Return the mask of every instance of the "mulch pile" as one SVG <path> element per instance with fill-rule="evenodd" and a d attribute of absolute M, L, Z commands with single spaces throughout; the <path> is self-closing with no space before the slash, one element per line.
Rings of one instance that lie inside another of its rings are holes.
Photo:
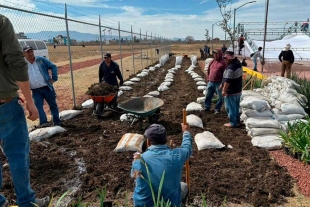
<path fill-rule="evenodd" d="M 115 95 L 116 92 L 117 94 L 118 88 L 115 86 L 113 86 L 106 83 L 96 83 L 94 84 L 93 84 L 89 87 L 87 92 L 85 93 L 86 95 L 95 96 L 104 96 Z"/>

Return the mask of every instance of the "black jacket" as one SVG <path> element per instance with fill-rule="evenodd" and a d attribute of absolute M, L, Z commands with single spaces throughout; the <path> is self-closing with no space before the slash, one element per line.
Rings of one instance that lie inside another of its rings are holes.
<path fill-rule="evenodd" d="M 113 61 L 111 61 L 110 66 L 109 68 L 106 63 L 104 61 L 100 64 L 99 69 L 99 82 L 100 84 L 103 80 L 104 81 L 108 84 L 116 86 L 118 86 L 118 84 L 117 77 L 120 81 L 120 84 L 122 87 L 123 83 L 123 78 L 119 68 L 119 65 Z"/>
<path fill-rule="evenodd" d="M 280 51 L 282 52 L 278 55 L 280 56 L 278 57 L 281 62 L 284 60 L 286 61 L 290 61 L 291 64 L 294 63 L 294 56 L 292 50 L 289 50 L 285 51 Z"/>

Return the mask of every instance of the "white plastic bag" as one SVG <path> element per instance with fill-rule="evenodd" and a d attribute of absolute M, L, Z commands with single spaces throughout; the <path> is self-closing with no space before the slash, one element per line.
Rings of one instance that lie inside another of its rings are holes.
<path fill-rule="evenodd" d="M 40 128 L 35 130 L 29 133 L 29 137 L 31 141 L 38 141 L 52 136 L 59 133 L 66 131 L 67 130 L 60 126 L 52 126 L 54 127 L 50 127 Z"/>
<path fill-rule="evenodd" d="M 203 109 L 201 105 L 202 104 L 194 103 L 196 102 L 192 102 L 186 106 L 186 111 L 202 111 Z"/>
<path fill-rule="evenodd" d="M 203 123 L 201 119 L 202 118 L 200 118 L 197 116 L 193 114 L 189 114 L 191 115 L 187 115 L 186 119 L 188 124 L 192 127 L 196 127 L 203 128 Z"/>
<path fill-rule="evenodd" d="M 205 132 L 196 134 L 194 139 L 197 146 L 198 150 L 208 149 L 217 148 L 217 149 L 225 147 L 214 135 L 214 134 L 208 131 L 203 131 Z"/>
<path fill-rule="evenodd" d="M 82 108 L 92 108 L 94 104 L 94 103 L 93 99 L 90 99 L 86 100 L 86 101 L 82 103 Z"/>
<path fill-rule="evenodd" d="M 59 114 L 60 120 L 67 120 L 72 118 L 82 113 L 82 111 L 78 110 L 63 110 L 65 111 L 61 111 Z"/>

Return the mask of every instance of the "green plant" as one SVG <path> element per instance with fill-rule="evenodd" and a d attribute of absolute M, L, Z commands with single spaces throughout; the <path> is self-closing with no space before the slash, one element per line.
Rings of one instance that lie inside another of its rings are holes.
<path fill-rule="evenodd" d="M 246 87 L 242 89 L 247 90 L 252 90 L 254 88 L 261 88 L 262 82 L 262 80 L 257 78 L 256 76 L 252 76 L 251 74 L 251 76 L 247 75 L 245 80 L 244 81 L 243 85 Z M 251 83 L 252 82 L 254 83 Z"/>
<path fill-rule="evenodd" d="M 301 153 L 301 155 L 300 159 L 305 163 L 310 162 L 310 152 L 309 154 L 310 148 L 310 119 L 308 116 L 307 121 L 309 122 L 306 122 L 298 121 L 292 124 L 288 121 L 287 128 L 287 132 L 281 131 L 278 132 L 284 141 L 284 146 L 289 148 L 290 152 L 293 154 L 297 153 Z"/>
<path fill-rule="evenodd" d="M 295 71 L 292 75 L 292 80 L 294 80 L 297 84 L 301 85 L 299 87 L 295 87 L 296 91 L 304 96 L 304 98 L 298 96 L 297 99 L 299 103 L 304 109 L 307 114 L 310 115 L 310 81 L 308 81 L 306 77 L 301 78 Z"/>
<path fill-rule="evenodd" d="M 101 191 L 97 189 L 96 190 L 96 191 L 98 194 L 100 198 L 100 207 L 104 207 L 104 203 L 106 196 L 107 193 L 106 188 L 102 188 L 102 190 Z"/>

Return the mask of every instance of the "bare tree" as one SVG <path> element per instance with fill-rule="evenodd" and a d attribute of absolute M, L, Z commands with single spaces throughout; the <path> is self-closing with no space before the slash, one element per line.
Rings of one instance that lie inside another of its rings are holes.
<path fill-rule="evenodd" d="M 187 42 L 189 44 L 193 42 L 194 41 L 194 37 L 192 36 L 188 36 L 185 38 L 185 42 Z"/>
<path fill-rule="evenodd" d="M 206 28 L 205 38 L 206 36 L 206 41 L 209 42 L 211 38 L 210 38 L 209 34 L 209 30 L 207 29 Z"/>
<path fill-rule="evenodd" d="M 232 17 L 232 11 L 231 9 L 227 9 L 227 5 L 232 3 L 232 0 L 216 0 L 217 3 L 220 10 L 221 14 L 223 18 L 223 21 L 219 23 L 219 26 L 229 35 L 232 45 L 235 42 L 236 38 L 234 35 L 234 28 L 233 28 L 228 25 L 229 21 Z"/>

